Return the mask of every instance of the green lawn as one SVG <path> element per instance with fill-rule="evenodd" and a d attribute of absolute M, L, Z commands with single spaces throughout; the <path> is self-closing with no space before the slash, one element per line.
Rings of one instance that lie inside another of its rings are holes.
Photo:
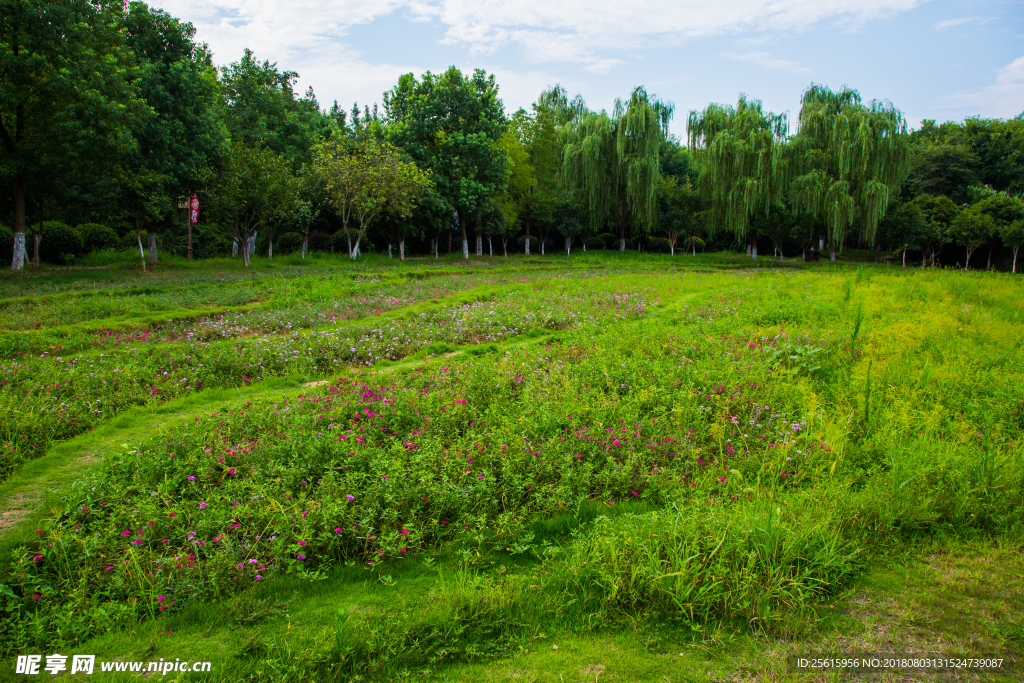
<path fill-rule="evenodd" d="M 4 565 L 0 675 L 15 680 L 15 654 L 85 653 L 104 661 L 208 660 L 210 673 L 179 673 L 180 680 L 560 681 L 860 680 L 868 674 L 798 673 L 788 659 L 809 654 L 995 655 L 1024 664 L 1022 572 L 1024 287 L 1016 276 L 873 266 L 862 253 L 837 264 L 745 260 L 742 255 L 663 256 L 612 252 L 525 258 L 367 260 L 279 258 L 243 271 L 236 262 L 170 262 L 148 274 L 124 266 L 56 270 L 0 279 L 5 315 L 0 476 L 0 560 Z M 937 673 L 888 671 L 886 680 L 1017 680 L 1020 671 Z M 98 673 L 100 680 L 138 680 L 139 674 Z"/>

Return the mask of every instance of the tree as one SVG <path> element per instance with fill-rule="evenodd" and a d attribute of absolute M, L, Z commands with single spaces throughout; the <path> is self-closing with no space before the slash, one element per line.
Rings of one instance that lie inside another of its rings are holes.
<path fill-rule="evenodd" d="M 268 61 L 258 62 L 251 50 L 246 49 L 241 60 L 221 69 L 222 82 L 227 116 L 226 121 L 232 142 L 241 142 L 250 147 L 266 147 L 287 160 L 296 174 L 304 163 L 309 163 L 315 144 L 332 136 L 337 129 L 336 120 L 321 111 L 311 87 L 302 98 L 296 96 L 293 87 L 298 74 L 290 71 L 278 71 L 277 65 Z"/>
<path fill-rule="evenodd" d="M 13 1 L 3 2 L 0 18 L 0 175 L 12 192 L 14 212 L 14 245 L 11 270 L 21 270 L 25 259 L 26 187 L 83 169 L 97 176 L 111 169 L 118 155 L 135 145 L 128 129 L 134 118 L 144 115 L 147 109 L 133 90 L 129 55 L 118 27 L 118 6 L 80 0 L 40 0 L 36 2 Z"/>
<path fill-rule="evenodd" d="M 873 101 L 864 106 L 857 91 L 845 88 L 835 93 L 823 86 L 812 85 L 802 96 L 799 131 L 791 142 L 794 176 L 790 186 L 790 195 L 794 208 L 823 222 L 829 243 L 830 259 L 834 262 L 836 247 L 844 242 L 850 228 L 858 224 L 860 238 L 866 243 L 873 243 L 878 223 L 897 194 L 910 169 L 910 151 L 906 123 L 900 111 L 889 103 Z"/>
<path fill-rule="evenodd" d="M 914 197 L 923 194 L 940 194 L 950 197 L 956 204 L 968 203 L 967 187 L 979 184 L 977 169 L 981 163 L 975 154 L 960 147 L 948 144 L 932 144 L 920 143 L 913 145 L 911 170 L 908 179 L 909 190 Z"/>
<path fill-rule="evenodd" d="M 659 226 L 669 242 L 670 252 L 673 257 L 675 247 L 680 236 L 685 234 L 684 243 L 695 250 L 696 244 L 704 244 L 697 233 L 698 227 L 697 217 L 701 207 L 701 196 L 686 175 L 681 183 L 676 176 L 663 176 L 659 196 Z"/>
<path fill-rule="evenodd" d="M 965 248 L 966 254 L 964 269 L 968 269 L 971 256 L 975 250 L 992 236 L 995 231 L 995 222 L 992 217 L 972 207 L 963 209 L 950 225 L 950 234 L 955 241 Z"/>
<path fill-rule="evenodd" d="M 390 145 L 368 138 L 355 145 L 328 141 L 318 146 L 314 153 L 313 167 L 323 180 L 326 191 L 342 223 L 342 228 L 348 240 L 348 252 L 351 259 L 357 258 L 360 244 L 370 223 L 383 211 L 388 211 L 397 219 L 407 218 L 420 198 L 433 187 L 430 178 L 413 163 L 403 161 L 397 149 Z M 358 229 L 349 226 L 353 217 L 358 223 Z"/>
<path fill-rule="evenodd" d="M 919 209 L 925 220 L 925 229 L 919 237 L 920 241 L 916 246 L 922 250 L 922 266 L 929 265 L 934 266 L 936 257 L 943 245 L 948 243 L 951 239 L 950 226 L 959 213 L 958 207 L 947 197 L 943 195 L 921 195 L 913 200 L 912 204 Z"/>
<path fill-rule="evenodd" d="M 655 225 L 657 192 L 661 182 L 659 153 L 674 107 L 649 96 L 641 86 L 632 92 L 628 103 L 617 100 L 612 114 L 588 112 L 579 116 L 567 126 L 562 172 L 565 184 L 575 202 L 588 215 L 590 226 L 602 226 L 611 221 L 618 228 L 621 252 L 625 250 L 627 228 L 632 236 L 647 234 Z"/>
<path fill-rule="evenodd" d="M 876 235 L 876 253 L 875 260 L 877 264 L 878 245 L 884 244 L 890 249 L 898 249 L 902 255 L 902 266 L 906 267 L 906 251 L 910 247 L 927 244 L 928 240 L 928 223 L 923 213 L 914 203 L 897 200 L 896 205 L 888 210 L 885 217 L 880 221 Z"/>
<path fill-rule="evenodd" d="M 226 131 L 221 118 L 219 87 L 209 53 L 193 40 L 195 29 L 191 24 L 183 23 L 160 10 L 152 10 L 141 2 L 132 2 L 123 19 L 128 44 L 134 57 L 139 91 L 153 115 L 138 119 L 132 133 L 137 141 L 125 160 L 124 182 L 135 199 L 136 217 L 147 230 L 150 263 L 157 262 L 156 225 L 173 223 L 177 198 L 205 188 L 219 164 L 226 149 Z"/>
<path fill-rule="evenodd" d="M 995 193 L 981 199 L 975 206 L 978 211 L 990 217 L 993 222 L 993 228 L 992 237 L 996 239 L 1000 238 L 1005 228 L 1014 221 L 1024 219 L 1024 201 L 1019 197 L 1011 197 L 1003 193 Z M 995 239 L 990 241 L 987 267 L 991 268 L 991 259 Z"/>
<path fill-rule="evenodd" d="M 429 169 L 429 177 L 435 189 L 437 220 L 456 214 L 462 239 L 463 258 L 469 259 L 467 221 L 486 211 L 490 201 L 505 185 L 508 175 L 507 155 L 497 144 L 505 128 L 504 112 L 494 77 L 478 69 L 469 78 L 452 66 L 440 76 L 426 72 L 419 81 L 411 74 L 403 75 L 396 86 L 384 95 L 384 106 L 389 124 L 386 133 L 387 140 L 402 149 L 422 168 Z"/>
<path fill-rule="evenodd" d="M 725 231 L 748 243 L 748 254 L 756 260 L 756 233 L 751 228 L 751 218 L 757 214 L 767 215 L 772 206 L 781 202 L 788 174 L 784 148 L 788 127 L 786 116 L 763 111 L 761 102 L 741 96 L 736 107 L 711 104 L 702 112 L 691 111 L 688 123 L 689 140 L 702 170 L 698 184 L 701 194 L 709 203 L 708 228 L 711 237 Z"/>
<path fill-rule="evenodd" d="M 255 149 L 242 144 L 234 144 L 224 170 L 216 185 L 216 191 L 211 193 L 211 211 L 217 218 L 222 228 L 242 250 L 244 266 L 250 265 L 250 242 L 255 239 L 258 227 L 269 222 L 282 222 L 293 216 L 294 202 L 297 195 L 296 181 L 287 160 L 267 149 Z"/>
<path fill-rule="evenodd" d="M 1019 249 L 1024 243 L 1024 219 L 1018 219 L 1000 227 L 999 232 L 1002 241 L 1011 249 L 1013 256 L 1013 263 L 1011 272 L 1015 273 Z"/>

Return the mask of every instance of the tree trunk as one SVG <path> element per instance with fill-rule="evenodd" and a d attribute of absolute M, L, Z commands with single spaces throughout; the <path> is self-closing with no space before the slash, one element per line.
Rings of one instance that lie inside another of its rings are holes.
<path fill-rule="evenodd" d="M 258 234 L 255 230 L 252 235 L 249 237 L 246 250 L 248 258 L 245 265 L 248 265 L 255 253 L 255 243 Z"/>
<path fill-rule="evenodd" d="M 273 255 L 273 237 L 271 237 L 268 244 L 268 260 L 272 261 Z"/>
<path fill-rule="evenodd" d="M 352 242 L 350 234 L 346 232 L 347 244 L 347 253 L 350 259 L 354 259 Z"/>
<path fill-rule="evenodd" d="M 308 247 L 308 234 L 304 234 L 303 239 L 301 256 L 303 260 L 306 256 Z"/>
<path fill-rule="evenodd" d="M 449 237 L 448 242 L 448 255 L 451 255 L 452 251 L 452 235 L 451 231 L 449 231 L 448 236 Z"/>
<path fill-rule="evenodd" d="M 399 239 L 399 257 L 401 261 L 405 261 L 404 242 L 404 237 Z"/>
<path fill-rule="evenodd" d="M 483 256 L 483 250 L 481 230 L 482 218 L 480 215 L 477 215 L 476 220 L 475 234 L 476 238 L 476 256 Z"/>
<path fill-rule="evenodd" d="M 232 258 L 237 257 L 238 254 L 239 240 L 237 237 L 233 237 L 232 250 L 231 254 Z"/>
<path fill-rule="evenodd" d="M 1013 247 L 1013 261 L 1011 273 L 1015 275 L 1016 264 L 1019 247 Z"/>
<path fill-rule="evenodd" d="M 986 269 L 991 271 L 992 252 L 993 254 L 994 245 L 990 244 L 990 246 L 988 252 L 987 265 Z"/>
<path fill-rule="evenodd" d="M 137 235 L 138 245 L 140 252 L 140 256 L 142 263 L 144 273 L 146 269 L 146 259 L 144 250 L 141 238 L 141 229 L 137 227 Z"/>
<path fill-rule="evenodd" d="M 156 238 L 156 233 L 151 230 L 148 233 L 148 247 L 149 263 L 154 266 L 158 261 Z"/>
<path fill-rule="evenodd" d="M 40 266 L 39 243 L 40 244 L 42 237 L 41 231 L 34 235 L 33 262 L 33 266 L 38 269 Z"/>
<path fill-rule="evenodd" d="M 17 271 L 22 270 L 26 256 L 25 241 L 25 232 L 19 232 L 14 235 L 13 255 L 12 262 L 12 270 Z"/>
<path fill-rule="evenodd" d="M 247 268 L 250 264 L 250 249 L 249 244 L 251 238 L 246 238 L 243 245 L 242 250 L 242 255 L 243 265 Z"/>
<path fill-rule="evenodd" d="M 488 234 L 487 238 L 488 240 L 489 258 L 493 258 L 493 243 L 492 236 Z"/>
<path fill-rule="evenodd" d="M 505 257 L 507 258 L 508 254 L 507 253 L 507 247 L 508 237 L 503 235 L 502 238 L 502 244 L 504 256 Z"/>
<path fill-rule="evenodd" d="M 393 258 L 392 251 L 392 245 L 389 241 L 388 245 L 389 255 L 389 259 Z"/>
<path fill-rule="evenodd" d="M 964 270 L 967 271 L 969 267 L 969 263 L 972 253 L 973 249 L 972 251 L 970 248 L 965 248 L 966 256 L 966 258 Z"/>
<path fill-rule="evenodd" d="M 459 217 L 460 234 L 462 241 L 462 252 L 465 260 L 469 260 L 469 246 L 466 228 L 466 223 L 464 215 L 460 212 Z"/>
<path fill-rule="evenodd" d="M 906 266 L 906 248 L 904 248 L 902 255 L 902 267 L 905 268 Z"/>
<path fill-rule="evenodd" d="M 620 225 L 620 252 L 625 252 L 625 248 L 624 225 Z"/>
<path fill-rule="evenodd" d="M 530 219 L 528 216 L 525 221 L 526 234 L 525 245 L 525 250 L 524 252 L 526 256 L 530 256 Z"/>
<path fill-rule="evenodd" d="M 572 241 L 573 241 L 571 237 L 567 237 L 566 236 L 565 241 L 567 256 L 571 255 L 571 247 Z"/>
<path fill-rule="evenodd" d="M 545 246 L 546 236 L 545 236 L 541 239 L 540 246 L 540 255 L 545 255 Z"/>
<path fill-rule="evenodd" d="M 15 176 L 13 183 L 14 215 L 14 241 L 11 270 L 22 270 L 25 259 L 25 237 L 26 229 L 24 180 L 22 176 Z"/>

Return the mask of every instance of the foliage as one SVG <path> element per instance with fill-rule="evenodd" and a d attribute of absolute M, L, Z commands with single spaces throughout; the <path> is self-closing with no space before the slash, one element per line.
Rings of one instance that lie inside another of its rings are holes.
<path fill-rule="evenodd" d="M 47 263 L 62 264 L 72 262 L 78 257 L 87 252 L 82 234 L 78 230 L 58 221 L 49 221 L 44 223 L 39 249 L 41 259 Z"/>
<path fill-rule="evenodd" d="M 910 152 L 906 123 L 900 111 L 889 103 L 873 101 L 863 106 L 859 93 L 847 88 L 835 93 L 822 86 L 813 85 L 803 94 L 799 131 L 792 144 L 794 159 L 790 194 L 796 211 L 809 213 L 824 224 L 834 261 L 835 245 L 843 243 L 850 228 L 856 224 L 860 239 L 872 244 L 879 223 L 910 170 Z"/>

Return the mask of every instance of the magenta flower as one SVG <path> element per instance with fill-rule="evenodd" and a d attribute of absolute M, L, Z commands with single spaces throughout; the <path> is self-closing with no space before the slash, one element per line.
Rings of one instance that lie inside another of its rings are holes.
<path fill-rule="evenodd" d="M 201 509 L 203 509 L 208 505 L 204 502 L 200 502 L 199 507 Z"/>
<path fill-rule="evenodd" d="M 354 496 L 352 494 L 348 494 L 347 497 L 347 499 L 351 501 L 354 500 Z"/>

